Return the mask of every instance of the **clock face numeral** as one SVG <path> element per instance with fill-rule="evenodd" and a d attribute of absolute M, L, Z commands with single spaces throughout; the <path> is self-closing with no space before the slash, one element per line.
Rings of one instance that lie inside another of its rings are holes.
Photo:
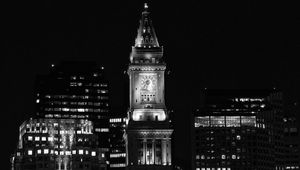
<path fill-rule="evenodd" d="M 146 103 L 151 103 L 155 102 L 156 91 L 157 85 L 157 75 L 142 75 L 140 78 L 140 88 L 141 102 Z"/>

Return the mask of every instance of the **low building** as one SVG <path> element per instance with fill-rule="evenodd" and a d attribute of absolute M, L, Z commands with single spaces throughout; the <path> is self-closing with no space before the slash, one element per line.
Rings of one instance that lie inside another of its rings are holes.
<path fill-rule="evenodd" d="M 106 170 L 106 163 L 105 152 L 98 148 L 98 136 L 93 133 L 93 126 L 92 121 L 80 119 L 31 119 L 26 121 L 20 126 L 19 141 L 16 151 L 12 158 L 12 168 L 15 170 L 54 170 L 52 169 L 61 170 L 66 170 L 70 169 L 77 170 Z"/>

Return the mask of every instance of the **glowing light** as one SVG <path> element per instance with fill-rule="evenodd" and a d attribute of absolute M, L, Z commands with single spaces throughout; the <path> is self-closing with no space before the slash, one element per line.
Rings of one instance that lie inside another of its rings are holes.
<path fill-rule="evenodd" d="M 144 8 L 147 9 L 148 9 L 148 4 L 146 3 L 144 3 Z"/>
<path fill-rule="evenodd" d="M 144 121 L 148 120 L 157 121 L 162 121 L 166 120 L 166 114 L 164 110 L 162 109 L 136 109 L 133 111 L 132 118 L 135 121 Z"/>
<path fill-rule="evenodd" d="M 91 154 L 92 156 L 96 156 L 96 152 L 94 151 L 92 151 Z"/>
<path fill-rule="evenodd" d="M 153 56 L 149 53 L 146 53 L 145 56 L 148 60 L 149 59 Z"/>
<path fill-rule="evenodd" d="M 32 141 L 33 137 L 32 139 L 32 136 L 28 136 L 28 140 L 31 141 Z"/>
<path fill-rule="evenodd" d="M 82 155 L 83 154 L 83 150 L 79 150 L 79 154 Z"/>

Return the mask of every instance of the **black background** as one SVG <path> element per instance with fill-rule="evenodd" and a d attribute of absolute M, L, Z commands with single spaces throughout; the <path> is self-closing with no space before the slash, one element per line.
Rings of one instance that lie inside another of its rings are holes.
<path fill-rule="evenodd" d="M 149 8 L 160 45 L 164 45 L 164 55 L 169 72 L 166 83 L 166 99 L 168 107 L 175 110 L 173 114 L 175 132 L 174 147 L 174 160 L 185 166 L 189 163 L 188 140 L 191 110 L 198 107 L 200 103 L 201 89 L 206 88 L 275 88 L 283 89 L 287 103 L 299 103 L 300 97 L 300 68 L 298 59 L 300 55 L 300 42 L 299 29 L 300 19 L 297 6 L 289 1 L 258 1 L 254 0 L 242 1 L 195 1 L 157 1 L 149 2 Z M 47 74 L 52 63 L 57 64 L 63 60 L 94 60 L 104 66 L 106 71 L 109 76 L 112 112 L 121 112 L 127 105 L 128 89 L 126 85 L 128 76 L 124 74 L 129 62 L 129 55 L 137 32 L 138 24 L 143 8 L 143 1 L 137 0 L 115 2 L 111 1 L 44 1 L 10 1 L 3 5 L 4 11 L 1 22 L 5 45 L 5 52 L 1 59 L 1 119 L 4 125 L 2 135 L 4 160 L 4 164 L 8 166 L 9 156 L 16 147 L 18 138 L 18 127 L 26 119 L 34 114 L 34 82 L 36 74 Z"/>

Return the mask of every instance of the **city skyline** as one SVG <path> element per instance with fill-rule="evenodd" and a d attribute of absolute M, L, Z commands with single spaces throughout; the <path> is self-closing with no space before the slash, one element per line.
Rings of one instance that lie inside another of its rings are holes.
<path fill-rule="evenodd" d="M 213 23 L 225 10 L 217 12 L 218 6 L 221 10 L 221 2 L 207 19 L 196 12 L 188 9 L 203 9 L 200 4 L 194 3 L 194 7 L 185 4 L 181 7 L 175 3 L 151 3 L 150 8 L 157 34 L 165 49 L 165 58 L 169 69 L 166 81 L 166 91 L 167 105 L 171 109 L 196 109 L 200 102 L 199 97 L 202 88 L 252 88 L 256 89 L 276 87 L 284 91 L 289 103 L 299 103 L 299 70 L 296 63 L 292 60 L 282 60 L 273 58 L 272 63 L 263 55 L 283 57 L 296 51 L 299 46 L 296 40 L 286 37 L 283 33 L 279 34 L 279 40 L 275 40 L 272 33 L 278 31 L 288 29 L 282 26 L 278 28 L 272 27 L 274 23 L 263 23 L 263 19 L 259 18 L 258 14 L 265 14 L 263 18 L 268 18 L 267 11 L 262 11 L 260 5 L 248 4 L 248 11 L 246 19 L 233 13 L 228 14 L 219 18 L 219 22 Z M 6 40 L 7 54 L 1 72 L 5 81 L 4 87 L 10 91 L 5 91 L 4 96 L 8 99 L 4 111 L 10 113 L 9 122 L 17 124 L 9 126 L 12 128 L 11 134 L 18 130 L 18 126 L 27 118 L 34 115 L 33 104 L 33 79 L 38 74 L 47 73 L 52 64 L 58 64 L 63 60 L 95 60 L 104 66 L 110 76 L 112 113 L 117 107 L 127 107 L 128 93 L 126 86 L 127 80 L 126 70 L 130 48 L 133 44 L 142 3 L 133 3 L 121 4 L 107 4 L 107 6 L 119 8 L 99 14 L 95 13 L 82 15 L 74 14 L 68 14 L 68 10 L 52 16 L 44 11 L 45 20 L 33 14 L 26 14 L 17 19 L 29 26 L 22 31 L 13 35 L 14 29 L 10 30 Z M 50 11 L 59 7 L 49 1 L 39 5 Z M 277 22 L 291 26 L 293 19 L 287 20 L 283 17 Z M 253 31 L 247 27 L 253 23 L 257 26 L 262 26 L 262 31 L 254 27 Z M 174 115 L 179 120 L 183 118 L 188 121 L 188 115 Z M 240 30 L 230 30 L 236 26 L 247 32 L 245 34 Z M 17 132 L 16 135 L 11 135 L 11 142 L 16 142 Z M 198 16 L 206 24 L 198 25 Z M 234 41 L 241 41 L 248 45 L 244 46 Z M 243 54 L 249 63 L 244 64 Z M 114 15 L 106 18 L 105 13 Z M 254 37 L 248 36 L 247 31 L 254 35 Z M 82 8 L 91 6 L 89 4 L 84 4 Z M 167 13 L 163 10 L 172 9 Z M 75 3 L 75 8 L 81 5 Z M 269 33 L 268 28 L 274 28 Z M 240 35 L 247 37 L 243 40 Z M 25 34 L 26 30 L 32 34 Z M 238 46 L 237 50 L 231 46 Z M 181 14 L 180 9 L 185 9 Z M 67 29 L 73 28 L 72 32 Z M 182 21 L 176 24 L 177 20 Z M 42 22 L 41 26 L 37 21 Z M 61 29 L 57 28 L 62 24 Z M 185 121 L 178 124 L 185 124 Z M 209 9 L 214 9 L 211 5 Z M 64 14 L 62 18 L 59 14 Z M 226 16 L 231 19 L 226 20 Z M 282 16 L 290 16 L 286 14 Z"/>

